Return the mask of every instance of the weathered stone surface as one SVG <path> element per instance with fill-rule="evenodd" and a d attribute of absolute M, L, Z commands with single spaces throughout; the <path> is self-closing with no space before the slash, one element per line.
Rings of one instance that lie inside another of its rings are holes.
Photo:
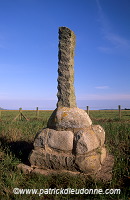
<path fill-rule="evenodd" d="M 43 149 L 36 149 L 35 151 L 34 149 L 30 155 L 29 160 L 31 164 L 31 166 L 37 167 L 45 169 L 53 169 L 57 170 L 64 169 L 75 171 L 76 171 L 75 166 L 75 161 L 74 163 L 75 158 L 74 156 L 60 153 L 54 153 L 56 152 L 49 153 Z"/>
<path fill-rule="evenodd" d="M 75 136 L 75 140 L 76 146 L 75 144 L 76 150 L 76 154 L 85 154 L 99 147 L 100 145 L 99 140 L 98 140 L 96 135 L 94 131 L 90 128 L 88 130 L 84 131 L 79 131 Z"/>
<path fill-rule="evenodd" d="M 28 174 L 32 172 L 32 171 L 34 169 L 29 166 L 21 163 L 17 165 L 17 168 L 25 174 Z"/>
<path fill-rule="evenodd" d="M 102 147 L 101 150 L 101 163 L 102 165 L 107 156 L 107 152 L 105 147 Z"/>
<path fill-rule="evenodd" d="M 101 166 L 100 159 L 100 153 L 94 152 L 93 152 L 88 156 L 84 155 L 80 156 L 76 156 L 76 158 L 75 162 L 77 166 L 77 168 L 81 171 L 85 173 L 96 173 L 99 169 L 100 171 Z"/>
<path fill-rule="evenodd" d="M 84 129 L 89 127 L 90 125 L 91 127 L 92 122 L 88 115 L 84 110 L 77 108 L 59 107 L 53 112 L 49 120 L 48 119 L 48 123 L 47 127 L 50 128 L 52 128 L 58 130 L 71 130 L 75 132 L 76 129 Z"/>
<path fill-rule="evenodd" d="M 102 164 L 101 169 L 102 170 L 99 170 L 96 174 L 96 176 L 94 176 L 94 179 L 99 180 L 101 180 L 105 182 L 106 183 L 108 181 L 112 180 L 112 171 L 114 164 L 114 156 L 108 154 L 106 158 Z"/>
<path fill-rule="evenodd" d="M 49 128 L 48 135 L 48 146 L 54 149 L 64 151 L 72 151 L 73 147 L 73 140 L 74 134 L 70 131 L 57 131 L 50 129 Z"/>
<path fill-rule="evenodd" d="M 76 107 L 75 93 L 74 88 L 74 57 L 75 39 L 75 35 L 73 31 L 66 27 L 60 27 L 59 30 L 59 52 L 58 56 L 59 60 L 58 65 L 58 91 L 57 95 L 58 99 L 57 107 Z"/>
<path fill-rule="evenodd" d="M 45 129 L 44 129 L 36 134 L 34 141 L 34 148 L 38 147 L 39 148 L 44 148 L 45 150 L 47 143 L 48 133 L 49 129 L 47 128 Z"/>
<path fill-rule="evenodd" d="M 45 128 L 47 129 L 44 129 L 39 133 L 37 135 L 34 142 L 34 146 L 35 150 L 37 148 L 49 149 L 47 148 L 49 147 L 57 151 L 62 151 L 66 152 L 68 151 L 72 151 L 73 147 L 73 142 L 74 134 L 70 131 L 58 131 L 51 129 Z"/>
<path fill-rule="evenodd" d="M 100 142 L 101 147 L 104 143 L 105 141 L 105 132 L 103 128 L 99 125 L 92 125 L 92 128 L 95 133 L 97 137 Z"/>
<path fill-rule="evenodd" d="M 35 168 L 36 167 L 31 167 L 27 165 L 23 164 L 22 163 L 17 166 L 17 168 L 21 171 L 26 174 L 32 174 L 32 173 L 44 175 L 46 176 L 54 174 L 60 174 L 65 175 L 67 174 L 71 176 L 75 176 L 75 175 L 79 177 L 81 179 L 83 176 L 83 179 L 89 175 L 89 177 L 91 176 L 92 178 L 97 180 L 101 180 L 105 182 L 112 180 L 112 170 L 114 163 L 114 157 L 110 155 L 107 155 L 106 159 L 105 160 L 102 165 L 101 170 L 97 170 L 99 171 L 95 174 L 96 173 L 83 173 L 83 174 L 78 171 L 70 171 L 66 169 L 59 170 L 49 169 L 42 169 L 37 167 Z"/>

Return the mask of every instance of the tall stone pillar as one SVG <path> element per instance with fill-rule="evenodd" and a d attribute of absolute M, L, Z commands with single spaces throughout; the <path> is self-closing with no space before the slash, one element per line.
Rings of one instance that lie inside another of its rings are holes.
<path fill-rule="evenodd" d="M 75 36 L 73 32 L 69 29 L 65 27 L 59 27 L 59 51 L 58 74 L 58 98 L 57 107 L 52 114 L 49 119 L 47 124 L 47 128 L 44 128 L 41 132 L 37 133 L 34 143 L 34 148 L 30 155 L 29 160 L 33 168 L 38 168 L 46 170 L 50 169 L 57 170 L 67 170 L 77 172 L 96 174 L 101 168 L 107 156 L 107 152 L 104 145 L 105 139 L 105 132 L 103 128 L 99 125 L 93 125 L 91 120 L 87 113 L 83 110 L 76 107 L 75 95 L 74 90 L 74 58 Z"/>
<path fill-rule="evenodd" d="M 85 111 L 78 108 L 77 109 L 76 102 L 74 86 L 74 52 L 76 40 L 76 37 L 73 31 L 66 27 L 60 27 L 59 30 L 59 48 L 58 59 L 59 57 L 58 66 L 58 91 L 57 96 L 58 98 L 57 107 L 52 114 L 48 121 L 47 126 L 49 128 L 51 128 L 57 130 L 73 130 L 74 132 L 82 128 L 83 129 L 89 127 L 92 123 L 91 119 L 89 117 Z"/>
<path fill-rule="evenodd" d="M 59 51 L 58 56 L 59 60 L 58 65 L 58 91 L 57 95 L 58 99 L 57 107 L 69 107 L 71 108 L 76 107 L 76 102 L 74 86 L 74 58 L 75 40 L 75 35 L 73 31 L 66 27 L 60 27 L 59 30 Z"/>

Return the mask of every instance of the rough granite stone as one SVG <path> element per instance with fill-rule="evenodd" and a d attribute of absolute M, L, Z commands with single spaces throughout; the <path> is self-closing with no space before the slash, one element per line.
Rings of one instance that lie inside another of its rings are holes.
<path fill-rule="evenodd" d="M 49 169 L 45 169 L 37 168 L 37 165 L 36 167 L 32 167 L 21 163 L 17 166 L 18 170 L 22 171 L 25 174 L 40 174 L 46 176 L 56 174 L 67 174 L 71 176 L 78 176 L 80 178 L 88 177 L 92 177 L 92 179 L 102 181 L 106 183 L 107 182 L 112 180 L 112 169 L 114 164 L 114 160 L 113 156 L 109 155 L 107 155 L 107 156 L 101 167 L 101 170 L 97 170 L 99 171 L 95 174 L 96 173 L 83 173 L 83 174 L 78 171 L 70 171 L 66 169 L 60 170 Z"/>
<path fill-rule="evenodd" d="M 34 141 L 34 148 L 36 149 L 40 148 L 47 149 L 49 146 L 52 150 L 53 149 L 57 151 L 62 151 L 66 152 L 71 151 L 72 153 L 73 146 L 73 142 L 74 134 L 70 131 L 57 131 L 52 129 L 46 128 L 47 129 L 43 129 L 41 132 L 40 131 L 37 135 Z"/>
<path fill-rule="evenodd" d="M 88 130 L 84 131 L 79 131 L 75 136 L 75 140 L 76 154 L 85 154 L 99 147 L 100 145 L 99 140 L 98 140 L 96 135 L 94 131 L 90 128 Z"/>
<path fill-rule="evenodd" d="M 101 146 L 104 145 L 105 139 L 105 132 L 103 128 L 99 125 L 92 125 L 92 128 L 96 135 L 99 141 Z"/>
<path fill-rule="evenodd" d="M 74 134 L 70 131 L 57 131 L 50 129 L 49 128 L 48 137 L 48 146 L 54 149 L 64 151 L 72 151 L 73 147 L 73 140 Z"/>
<path fill-rule="evenodd" d="M 100 154 L 101 153 L 93 152 L 91 154 L 87 156 L 85 155 L 76 156 L 76 158 L 75 162 L 77 166 L 77 169 L 81 171 L 81 172 L 88 173 L 95 173 L 99 170 L 101 169 Z"/>
<path fill-rule="evenodd" d="M 44 148 L 45 149 L 47 144 L 47 140 L 48 134 L 49 129 L 47 128 L 45 129 L 44 129 L 36 134 L 34 141 L 34 145 L 33 143 L 35 149 L 36 148 L 38 147 L 39 148 Z"/>
<path fill-rule="evenodd" d="M 107 156 L 107 152 L 105 147 L 102 147 L 101 150 L 101 163 L 102 165 Z"/>
<path fill-rule="evenodd" d="M 58 107 L 52 114 L 49 120 L 48 121 L 47 127 L 50 128 L 58 130 L 70 130 L 75 132 L 74 129 L 84 129 L 90 127 L 92 124 L 92 122 L 90 118 L 87 113 L 83 110 L 78 108 Z"/>
<path fill-rule="evenodd" d="M 59 30 L 59 51 L 58 56 L 59 60 L 58 65 L 58 91 L 57 95 L 58 99 L 57 107 L 76 107 L 76 103 L 74 87 L 74 57 L 75 39 L 75 35 L 73 31 L 66 27 L 60 27 Z"/>
<path fill-rule="evenodd" d="M 72 155 L 68 155 L 60 153 L 52 152 L 53 153 L 48 152 L 43 149 L 36 149 L 35 151 L 34 149 L 30 155 L 29 160 L 31 164 L 31 166 L 36 167 L 38 167 L 44 169 L 53 169 L 57 170 L 64 169 L 75 171 L 76 171 L 75 166 L 75 161 L 74 163 L 75 157 Z"/>

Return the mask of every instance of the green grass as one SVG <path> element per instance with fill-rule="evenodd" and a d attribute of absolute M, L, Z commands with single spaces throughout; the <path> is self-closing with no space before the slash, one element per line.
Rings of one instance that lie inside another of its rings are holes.
<path fill-rule="evenodd" d="M 110 153 L 114 156 L 115 162 L 113 170 L 113 177 L 112 181 L 106 182 L 102 182 L 96 181 L 91 178 L 86 178 L 80 175 L 76 176 L 70 176 L 65 174 L 59 175 L 55 175 L 45 176 L 33 174 L 31 175 L 24 174 L 17 169 L 17 165 L 22 162 L 27 164 L 27 159 L 30 152 L 33 147 L 33 141 L 36 134 L 39 131 L 47 125 L 47 121 L 52 112 L 53 111 L 39 111 L 39 119 L 36 118 L 36 111 L 23 111 L 23 113 L 30 121 L 22 120 L 24 121 L 12 120 L 18 115 L 19 111 L 2 111 L 0 123 L 0 199 L 4 200 L 19 200 L 28 199 L 32 200 L 63 199 L 67 200 L 72 199 L 80 200 L 81 199 L 102 199 L 120 199 L 124 200 L 129 199 L 128 194 L 128 183 L 129 179 L 128 164 L 129 144 L 130 122 L 130 111 L 122 111 L 122 117 L 120 120 L 118 116 L 118 111 L 113 111 L 103 110 L 101 111 L 90 111 L 90 116 L 94 124 L 100 124 L 105 129 L 106 135 L 106 141 L 105 143 Z M 44 188 L 71 188 L 78 189 L 84 188 L 88 189 L 93 188 L 99 188 L 105 190 L 106 188 L 111 189 L 109 188 L 121 189 L 121 195 L 104 195 L 106 194 L 98 195 L 43 195 L 39 196 L 34 194 L 27 195 L 17 195 L 13 194 L 13 188 L 22 188 L 20 189 L 29 188 L 41 189 Z"/>
<path fill-rule="evenodd" d="M 119 118 L 119 111 L 117 110 L 98 110 L 94 111 L 96 110 L 91 110 L 90 113 L 90 117 L 95 120 L 104 120 L 102 119 L 107 120 L 111 120 L 109 121 L 113 120 L 111 121 L 115 120 L 115 121 L 117 120 L 118 122 Z M 130 110 L 122 110 L 121 113 L 121 120 L 126 121 L 128 120 L 130 123 Z"/>

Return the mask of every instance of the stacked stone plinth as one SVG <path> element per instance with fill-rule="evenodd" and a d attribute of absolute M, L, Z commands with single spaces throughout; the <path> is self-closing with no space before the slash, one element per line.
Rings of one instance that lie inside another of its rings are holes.
<path fill-rule="evenodd" d="M 37 167 L 44 169 L 66 170 L 73 171 L 78 171 L 86 173 L 95 173 L 100 170 L 103 162 L 106 157 L 106 150 L 104 146 L 105 137 L 105 133 L 103 129 L 100 125 L 92 125 L 92 121 L 84 110 L 78 108 L 58 107 L 53 113 L 48 122 L 48 127 L 44 129 L 36 135 L 34 143 L 34 149 L 31 154 L 29 159 L 32 166 Z"/>

